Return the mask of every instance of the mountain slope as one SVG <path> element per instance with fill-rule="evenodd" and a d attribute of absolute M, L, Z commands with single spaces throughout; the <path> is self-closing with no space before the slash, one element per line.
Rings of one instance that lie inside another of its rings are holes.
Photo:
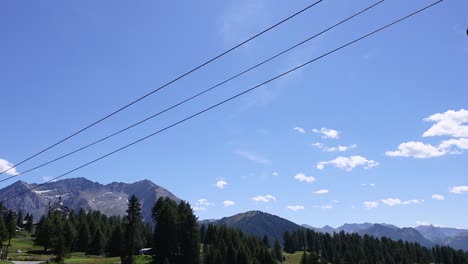
<path fill-rule="evenodd" d="M 5 206 L 13 210 L 33 213 L 36 220 L 41 216 L 47 213 L 49 203 L 57 202 L 60 197 L 63 204 L 77 211 L 82 208 L 85 210 L 98 210 L 107 215 L 124 215 L 127 208 L 127 198 L 133 194 L 137 196 L 142 204 L 142 211 L 145 221 L 151 221 L 151 209 L 156 199 L 167 196 L 176 201 L 180 201 L 180 199 L 170 192 L 148 180 L 141 181 L 129 184 L 116 182 L 105 185 L 82 178 L 71 178 L 45 184 L 15 199 L 5 202 Z M 0 190 L 0 200 L 4 200 L 38 185 L 36 184 L 29 184 L 23 181 L 19 181 Z"/>
<path fill-rule="evenodd" d="M 394 227 L 379 224 L 375 224 L 370 227 L 359 231 L 358 234 L 363 235 L 367 234 L 368 235 L 380 238 L 382 237 L 386 237 L 396 241 L 399 240 L 407 241 L 411 242 L 415 242 L 423 246 L 431 247 L 435 244 L 426 238 L 414 228 L 392 228 Z"/>
<path fill-rule="evenodd" d="M 468 233 L 461 233 L 463 234 L 459 234 L 456 236 L 448 239 L 447 244 L 448 245 L 456 249 L 460 249 L 466 251 L 468 251 Z"/>
<path fill-rule="evenodd" d="M 248 212 L 237 214 L 229 217 L 225 217 L 219 220 L 211 221 L 212 224 L 219 225 L 225 225 L 231 227 L 240 229 L 247 234 L 262 237 L 266 234 L 271 244 L 277 239 L 281 243 L 283 243 L 283 238 L 284 232 L 288 231 L 291 232 L 303 228 L 303 227 L 283 218 L 259 211 L 248 211 Z M 204 221 L 200 222 L 204 224 Z"/>

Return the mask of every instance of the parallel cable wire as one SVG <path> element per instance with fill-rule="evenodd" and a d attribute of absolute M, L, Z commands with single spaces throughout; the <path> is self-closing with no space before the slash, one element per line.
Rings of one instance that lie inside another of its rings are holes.
<path fill-rule="evenodd" d="M 194 68 L 159 87 L 131 102 L 109 114 L 92 123 L 44 149 L 1 172 L 0 171 L 0 175 L 7 172 L 28 161 L 45 152 L 77 135 L 109 118 L 133 105 L 170 85 L 205 66 L 229 53 L 249 42 L 269 31 L 284 23 L 293 18 L 306 11 L 325 0 L 318 0 L 293 14 L 262 31 L 244 41 L 225 51 L 214 57 Z"/>
<path fill-rule="evenodd" d="M 228 82 L 241 76 L 282 55 L 308 42 L 342 24 L 384 2 L 384 0 L 382 0 L 348 17 L 320 32 L 308 38 L 285 50 L 253 66 L 211 87 L 200 92 L 177 103 L 165 109 L 142 120 L 129 126 L 91 143 L 54 159 L 15 175 L 7 177 L 7 178 L 0 180 L 0 183 L 27 173 L 35 170 L 60 160 L 90 147 L 126 131 L 130 129 L 154 118 L 183 104 L 188 102 Z"/>
<path fill-rule="evenodd" d="M 445 0 L 439 0 L 397 20 L 375 30 L 334 49 L 302 64 L 291 69 L 276 76 L 250 88 L 244 91 L 226 99 L 200 111 L 161 129 L 138 140 L 126 145 L 107 154 L 93 160 L 47 181 L 30 188 L 5 200 L 1 201 L 1 203 L 14 199 L 27 193 L 32 190 L 63 177 L 85 167 L 86 167 L 116 153 L 145 140 L 162 132 L 178 125 L 228 102 L 254 90 L 260 87 L 284 76 L 336 52 L 375 34 L 396 24 L 413 16 L 430 8 L 444 1 Z"/>

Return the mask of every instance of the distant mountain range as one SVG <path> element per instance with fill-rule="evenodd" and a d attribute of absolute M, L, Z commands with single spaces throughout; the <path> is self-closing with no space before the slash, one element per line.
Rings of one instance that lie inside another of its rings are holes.
<path fill-rule="evenodd" d="M 462 249 L 468 252 L 468 230 L 451 228 L 445 228 L 430 226 L 419 226 L 415 228 L 400 228 L 393 225 L 382 223 L 378 224 L 370 223 L 361 223 L 345 224 L 337 228 L 326 226 L 319 228 L 313 227 L 309 225 L 298 225 L 290 221 L 280 217 L 259 211 L 251 211 L 216 220 L 208 220 L 200 221 L 200 224 L 210 224 L 220 225 L 224 224 L 228 226 L 241 229 L 245 233 L 261 237 L 267 235 L 271 243 L 278 239 L 282 244 L 284 231 L 294 231 L 302 228 L 306 228 L 314 230 L 318 232 L 333 234 L 335 232 L 357 233 L 360 235 L 368 235 L 376 237 L 386 237 L 396 241 L 399 240 L 415 242 L 423 246 L 430 247 L 437 245 L 447 245 L 457 249 Z"/>
<path fill-rule="evenodd" d="M 142 204 L 142 211 L 145 221 L 151 222 L 151 210 L 155 201 L 160 197 L 168 197 L 176 201 L 181 201 L 178 197 L 162 187 L 148 180 L 131 183 L 114 182 L 105 185 L 82 178 L 71 178 L 45 184 L 15 199 L 7 201 L 4 205 L 8 208 L 18 211 L 33 213 L 36 219 L 47 213 L 49 203 L 58 201 L 60 196 L 64 205 L 77 211 L 81 208 L 85 210 L 98 210 L 107 215 L 124 215 L 127 208 L 128 197 L 134 194 L 138 197 Z M 419 226 L 415 228 L 400 228 L 396 226 L 383 223 L 358 223 L 345 224 L 337 228 L 326 226 L 318 228 L 307 225 L 299 225 L 278 216 L 259 211 L 249 211 L 217 220 L 202 220 L 199 224 L 208 224 L 225 225 L 240 229 L 249 234 L 262 237 L 266 234 L 272 244 L 277 238 L 282 244 L 284 231 L 295 231 L 302 228 L 307 228 L 324 233 L 344 232 L 379 237 L 385 236 L 394 240 L 400 240 L 415 242 L 427 247 L 435 245 L 447 245 L 457 249 L 468 251 L 468 229 L 445 228 L 432 226 Z M 4 200 L 38 185 L 19 181 L 0 190 L 0 201 Z"/>
<path fill-rule="evenodd" d="M 169 197 L 176 201 L 180 201 L 180 199 L 167 190 L 148 180 L 144 180 L 129 184 L 127 183 L 115 182 L 105 185 L 82 178 L 71 178 L 45 184 L 17 198 L 7 201 L 4 205 L 8 208 L 17 211 L 21 210 L 25 212 L 33 213 L 36 220 L 43 215 L 47 213 L 49 202 L 57 202 L 60 197 L 64 205 L 77 211 L 81 208 L 85 210 L 98 210 L 107 215 L 124 215 L 126 212 L 128 199 L 133 193 L 137 196 L 142 204 L 142 212 L 143 216 L 146 221 L 151 221 L 151 210 L 156 200 L 160 197 Z M 5 200 L 15 195 L 38 185 L 38 184 L 29 184 L 23 181 L 19 181 L 0 190 L 0 201 Z"/>
<path fill-rule="evenodd" d="M 231 227 L 240 229 L 245 233 L 259 237 L 263 237 L 266 234 L 269 239 L 270 243 L 274 243 L 276 239 L 281 243 L 283 243 L 283 236 L 285 231 L 291 232 L 303 228 L 303 227 L 283 218 L 260 211 L 247 211 L 249 212 L 242 213 L 216 220 L 208 220 L 200 221 L 200 224 L 206 224 L 225 225 Z"/>

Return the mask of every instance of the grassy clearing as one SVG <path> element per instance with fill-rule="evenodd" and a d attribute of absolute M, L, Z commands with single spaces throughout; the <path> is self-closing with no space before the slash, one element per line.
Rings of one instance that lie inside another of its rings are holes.
<path fill-rule="evenodd" d="M 82 257 L 76 258 L 78 257 L 73 257 L 69 259 L 65 259 L 65 263 L 88 263 L 105 264 L 109 264 L 120 263 L 120 258 L 118 257 L 107 258 L 105 257 Z"/>
<path fill-rule="evenodd" d="M 54 257 L 53 255 L 45 254 L 33 254 L 30 252 L 39 252 L 44 249 L 41 247 L 34 246 L 33 237 L 21 235 L 15 238 L 12 238 L 8 256 L 11 260 L 26 261 L 46 261 Z"/>
<path fill-rule="evenodd" d="M 302 256 L 303 252 L 296 252 L 292 254 L 287 253 L 283 252 L 283 254 L 285 257 L 286 258 L 284 262 L 282 263 L 287 264 L 299 264 L 301 261 Z"/>

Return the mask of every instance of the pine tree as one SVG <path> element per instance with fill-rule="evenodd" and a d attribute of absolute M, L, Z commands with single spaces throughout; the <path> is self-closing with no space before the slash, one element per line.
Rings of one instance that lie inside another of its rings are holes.
<path fill-rule="evenodd" d="M 39 246 L 43 246 L 45 251 L 46 253 L 51 245 L 51 234 L 50 230 L 54 227 L 53 226 L 48 217 L 42 216 L 37 226 L 35 236 L 34 245 Z"/>
<path fill-rule="evenodd" d="M 109 256 L 113 257 L 120 256 L 122 251 L 123 237 L 122 230 L 120 226 L 121 225 L 116 225 L 116 226 L 112 232 L 107 244 L 107 252 Z"/>
<path fill-rule="evenodd" d="M 23 217 L 23 213 L 21 209 L 18 213 L 16 223 L 17 226 L 22 228 L 24 227 L 23 222 L 24 218 Z"/>
<path fill-rule="evenodd" d="M 66 251 L 69 252 L 71 252 L 75 243 L 76 243 L 77 237 L 78 235 L 75 227 L 71 221 L 69 220 L 65 220 L 64 227 L 64 234 Z"/>
<path fill-rule="evenodd" d="M 8 238 L 8 233 L 4 220 L 2 216 L 0 216 L 0 245 L 3 245 L 3 242 L 7 240 Z"/>
<path fill-rule="evenodd" d="M 65 257 L 68 253 L 65 243 L 64 228 L 64 224 L 57 212 L 48 216 L 48 220 L 51 224 L 46 231 L 51 232 L 51 244 L 53 251 L 56 256 L 55 261 L 58 263 L 63 263 Z"/>
<path fill-rule="evenodd" d="M 6 217 L 5 222 L 7 228 L 8 236 L 8 245 L 11 245 L 11 239 L 15 236 L 16 232 L 16 222 L 17 218 L 16 213 L 11 210 L 9 210 Z"/>
<path fill-rule="evenodd" d="M 198 227 L 197 220 L 189 203 L 181 201 L 178 206 L 178 229 L 179 244 L 181 253 L 178 258 L 178 263 L 196 264 L 200 263 L 200 244 L 199 231 Z"/>
<path fill-rule="evenodd" d="M 103 251 L 104 247 L 104 240 L 102 232 L 100 229 L 101 228 L 97 228 L 92 238 L 91 242 L 88 247 L 87 253 L 89 254 L 96 255 L 101 255 Z"/>
<path fill-rule="evenodd" d="M 278 240 L 275 240 L 273 251 L 275 257 L 277 261 L 282 262 L 283 260 L 282 250 L 281 245 L 280 245 Z"/>
<path fill-rule="evenodd" d="M 27 232 L 30 233 L 33 231 L 33 224 L 34 226 L 33 221 L 34 221 L 33 214 L 29 214 L 29 212 L 25 218 L 26 222 L 25 227 L 24 227 Z"/>
<path fill-rule="evenodd" d="M 88 226 L 85 219 L 83 218 L 79 228 L 78 234 L 77 249 L 82 252 L 86 252 L 89 244 L 90 242 L 90 234 Z"/>
<path fill-rule="evenodd" d="M 268 249 L 270 247 L 270 243 L 267 235 L 264 235 L 263 238 L 263 243 Z"/>
<path fill-rule="evenodd" d="M 166 258 L 173 263 L 175 259 L 175 254 L 178 250 L 178 242 L 176 238 L 177 236 L 177 204 L 173 201 L 168 198 L 164 198 L 160 197 L 156 202 L 152 209 L 152 215 L 154 223 L 153 244 L 155 248 L 154 251 L 155 251 L 154 262 L 157 264 L 163 263 Z"/>
<path fill-rule="evenodd" d="M 124 234 L 124 254 L 122 257 L 122 263 L 127 264 L 132 264 L 135 262 L 134 255 L 138 253 L 139 248 L 140 248 L 144 245 L 143 226 L 141 209 L 141 205 L 138 199 L 135 195 L 132 195 L 129 201 L 128 205 L 127 214 L 125 219 Z"/>

